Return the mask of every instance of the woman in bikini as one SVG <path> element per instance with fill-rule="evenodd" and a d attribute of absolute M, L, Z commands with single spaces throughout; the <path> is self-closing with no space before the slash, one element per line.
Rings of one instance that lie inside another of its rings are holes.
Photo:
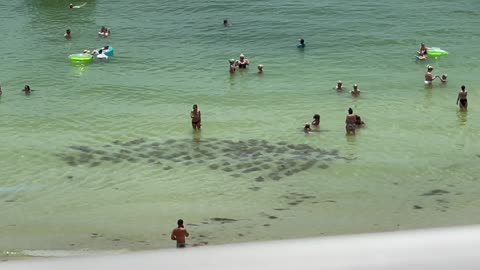
<path fill-rule="evenodd" d="M 192 128 L 196 130 L 201 128 L 201 113 L 199 109 L 198 108 L 197 104 L 194 104 L 191 112 Z"/>
<path fill-rule="evenodd" d="M 236 61 L 236 65 L 240 68 L 238 69 L 246 69 L 249 64 L 248 58 L 247 60 L 243 54 L 240 54 L 239 58 L 240 59 Z"/>
<path fill-rule="evenodd" d="M 462 85 L 461 88 L 461 90 L 459 91 L 456 104 L 459 105 L 460 110 L 467 110 L 468 105 L 467 96 L 468 93 L 467 93 L 465 85 Z"/>
<path fill-rule="evenodd" d="M 352 108 L 349 108 L 348 110 L 348 114 L 346 117 L 345 123 L 346 125 L 346 134 L 349 135 L 355 135 L 356 123 L 356 116 L 353 112 Z"/>

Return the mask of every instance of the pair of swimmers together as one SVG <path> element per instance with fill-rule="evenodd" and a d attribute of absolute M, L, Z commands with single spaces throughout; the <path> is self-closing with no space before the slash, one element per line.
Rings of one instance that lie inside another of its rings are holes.
<path fill-rule="evenodd" d="M 356 83 L 355 85 L 354 83 L 353 88 L 350 93 L 354 96 L 358 96 L 361 92 Z M 335 87 L 336 92 L 337 91 L 340 92 L 346 89 L 343 87 L 343 83 L 340 79 Z"/>
<path fill-rule="evenodd" d="M 433 66 L 429 65 L 427 66 L 427 70 L 425 74 L 425 82 L 424 80 L 425 85 L 432 85 L 433 81 L 438 78 L 442 83 L 446 83 L 447 81 L 447 74 L 443 74 L 442 76 L 436 75 L 434 76 L 432 72 L 433 72 Z"/>
<path fill-rule="evenodd" d="M 363 127 L 365 126 L 365 122 L 363 121 L 359 115 L 357 115 L 353 114 L 353 111 L 350 107 L 348 110 L 348 114 L 346 117 L 346 129 L 347 135 L 351 134 L 355 135 L 355 129 L 358 128 Z M 312 131 L 312 127 L 315 129 L 319 129 L 320 121 L 320 115 L 318 114 L 314 114 L 312 123 L 305 123 L 304 127 L 304 131 L 307 135 L 308 134 Z"/>

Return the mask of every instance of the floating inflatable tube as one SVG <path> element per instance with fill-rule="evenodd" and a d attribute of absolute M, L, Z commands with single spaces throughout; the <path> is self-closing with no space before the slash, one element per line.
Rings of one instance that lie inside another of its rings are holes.
<path fill-rule="evenodd" d="M 427 55 L 430 56 L 436 57 L 439 56 L 447 56 L 448 54 L 448 52 L 443 50 L 439 48 L 432 47 L 427 49 Z"/>
<path fill-rule="evenodd" d="M 109 47 L 109 49 L 103 51 L 105 55 L 109 56 L 113 56 L 114 52 L 114 49 L 111 47 Z M 103 50 L 103 48 L 99 48 L 99 49 L 96 50 L 98 51 Z"/>
<path fill-rule="evenodd" d="M 73 54 L 68 57 L 71 62 L 77 62 L 88 63 L 93 60 L 93 56 L 88 54 Z"/>

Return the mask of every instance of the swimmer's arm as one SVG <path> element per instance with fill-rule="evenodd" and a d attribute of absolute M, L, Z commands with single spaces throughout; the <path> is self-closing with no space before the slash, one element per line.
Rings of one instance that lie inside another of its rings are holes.
<path fill-rule="evenodd" d="M 171 240 L 176 240 L 175 231 L 174 229 L 171 234 Z"/>
<path fill-rule="evenodd" d="M 189 234 L 187 230 L 185 228 L 185 236 L 188 237 L 189 237 Z"/>

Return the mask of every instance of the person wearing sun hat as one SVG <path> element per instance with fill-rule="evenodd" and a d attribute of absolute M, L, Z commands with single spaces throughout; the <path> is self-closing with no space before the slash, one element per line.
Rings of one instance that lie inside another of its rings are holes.
<path fill-rule="evenodd" d="M 258 68 L 258 72 L 259 74 L 263 73 L 263 66 L 264 68 L 263 64 L 260 64 L 256 67 Z"/>
<path fill-rule="evenodd" d="M 360 89 L 358 89 L 358 85 L 356 83 L 355 85 L 354 83 L 353 88 L 351 91 L 351 95 L 354 96 L 358 96 L 360 93 Z"/>
<path fill-rule="evenodd" d="M 344 90 L 343 85 L 343 83 L 340 79 L 337 83 L 336 87 L 335 85 L 335 90 L 340 91 Z"/>
<path fill-rule="evenodd" d="M 425 82 L 424 80 L 425 85 L 432 85 L 434 77 L 432 73 L 433 69 L 433 66 L 429 65 L 427 65 L 427 70 L 425 74 Z"/>
<path fill-rule="evenodd" d="M 235 61 L 234 59 L 230 59 L 229 62 L 229 72 L 231 73 L 235 73 L 236 69 Z"/>
<path fill-rule="evenodd" d="M 248 59 L 246 59 L 244 55 L 241 53 L 239 57 L 239 60 L 237 60 L 236 65 L 241 69 L 245 69 L 249 63 Z"/>

